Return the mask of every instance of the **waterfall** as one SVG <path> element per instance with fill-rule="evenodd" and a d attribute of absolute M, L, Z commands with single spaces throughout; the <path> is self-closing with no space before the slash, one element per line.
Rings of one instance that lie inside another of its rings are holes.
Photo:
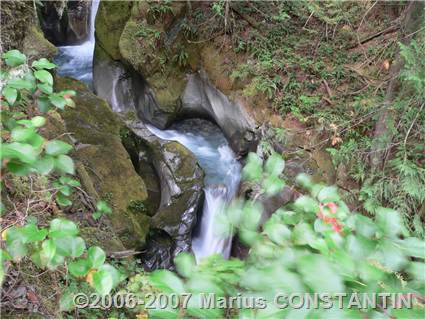
<path fill-rule="evenodd" d="M 214 254 L 221 253 L 225 258 L 229 258 L 231 247 L 231 237 L 224 238 L 218 233 L 216 228 L 218 215 L 225 213 L 224 206 L 235 197 L 240 180 L 241 166 L 223 134 L 217 126 L 205 120 L 187 120 L 174 126 L 173 129 L 165 130 L 160 130 L 152 125 L 147 125 L 148 129 L 154 134 L 162 139 L 178 141 L 194 153 L 205 173 L 205 198 L 202 216 L 199 226 L 194 235 L 192 243 L 192 249 L 198 262 L 203 258 Z"/>
<path fill-rule="evenodd" d="M 58 47 L 59 52 L 55 59 L 55 63 L 60 66 L 58 73 L 61 76 L 69 76 L 79 80 L 91 86 L 92 86 L 92 80 L 93 76 L 92 67 L 93 55 L 95 43 L 95 20 L 97 11 L 99 6 L 100 0 L 93 0 L 91 6 L 90 18 L 89 35 L 87 40 L 83 43 L 79 45 L 65 46 Z"/>
<path fill-rule="evenodd" d="M 215 227 L 217 218 L 220 214 L 224 214 L 224 205 L 235 197 L 240 180 L 241 167 L 222 132 L 216 125 L 204 120 L 189 120 L 178 124 L 169 130 L 160 130 L 154 126 L 148 125 L 149 130 L 154 134 L 162 139 L 178 141 L 194 153 L 205 173 L 205 199 L 201 220 L 194 234 L 192 245 L 196 258 L 199 262 L 203 257 L 218 253 L 227 258 L 230 254 L 232 237 L 224 238 L 217 234 Z M 60 76 L 69 76 L 82 81 L 92 86 L 93 72 L 92 66 L 95 41 L 95 19 L 100 0 L 93 0 L 91 9 L 90 26 L 90 33 L 87 41 L 80 45 L 59 47 L 59 53 L 55 60 L 59 67 L 58 72 Z M 114 88 L 119 77 L 118 73 L 113 75 L 112 86 Z M 112 104 L 118 104 L 113 88 L 111 99 Z M 113 105 L 115 110 L 125 109 L 125 106 Z"/>

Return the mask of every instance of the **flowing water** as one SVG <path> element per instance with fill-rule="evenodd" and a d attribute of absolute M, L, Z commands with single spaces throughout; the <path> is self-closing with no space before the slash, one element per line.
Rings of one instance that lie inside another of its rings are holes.
<path fill-rule="evenodd" d="M 224 213 L 223 205 L 233 199 L 236 194 L 240 179 L 241 167 L 223 134 L 217 126 L 205 120 L 188 120 L 178 123 L 168 130 L 160 130 L 153 126 L 148 125 L 149 130 L 154 134 L 162 139 L 178 141 L 194 153 L 205 173 L 205 200 L 201 220 L 194 234 L 192 245 L 196 257 L 198 261 L 207 256 L 217 253 L 222 254 L 225 258 L 229 257 L 231 246 L 231 238 L 223 238 L 215 232 L 216 219 L 218 215 Z M 95 42 L 94 31 L 94 22 L 100 0 L 94 0 L 91 11 L 90 32 L 88 40 L 80 45 L 59 47 L 59 53 L 55 60 L 59 67 L 58 74 L 64 76 L 69 76 L 82 81 L 92 87 L 93 76 L 92 71 L 93 54 Z"/>
<path fill-rule="evenodd" d="M 93 74 L 92 65 L 95 42 L 95 38 L 94 34 L 95 28 L 95 19 L 100 0 L 93 0 L 90 17 L 89 35 L 87 41 L 79 45 L 65 46 L 58 47 L 59 52 L 55 59 L 55 63 L 59 66 L 58 74 L 61 76 L 68 76 L 79 80 L 85 83 L 91 87 L 92 85 Z"/>

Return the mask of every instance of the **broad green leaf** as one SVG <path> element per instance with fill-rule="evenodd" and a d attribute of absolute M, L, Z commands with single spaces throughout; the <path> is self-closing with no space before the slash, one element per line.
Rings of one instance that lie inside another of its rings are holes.
<path fill-rule="evenodd" d="M 88 248 L 87 257 L 87 259 L 91 268 L 96 268 L 96 269 L 103 265 L 104 261 L 105 263 L 106 256 L 105 252 L 99 247 L 95 246 Z"/>
<path fill-rule="evenodd" d="M 284 188 L 285 184 L 283 180 L 278 177 L 273 176 L 269 176 L 265 178 L 264 179 L 262 185 L 264 190 L 267 195 L 272 196 L 280 192 Z"/>
<path fill-rule="evenodd" d="M 75 223 L 69 220 L 60 218 L 55 218 L 57 219 L 54 219 L 50 222 L 49 237 L 54 238 L 58 238 L 72 236 L 76 236 L 79 232 L 77 227 Z"/>
<path fill-rule="evenodd" d="M 283 244 L 286 241 L 291 237 L 291 232 L 288 227 L 282 224 L 275 221 L 274 222 L 272 218 L 264 225 L 264 231 L 270 239 L 271 240 L 275 243 L 279 245 Z"/>
<path fill-rule="evenodd" d="M 319 205 L 317 201 L 312 198 L 308 196 L 301 196 L 295 201 L 294 206 L 295 207 L 297 211 L 305 212 L 306 213 L 317 214 L 319 211 Z"/>
<path fill-rule="evenodd" d="M 49 96 L 49 100 L 53 105 L 62 110 L 63 110 L 67 103 L 66 99 L 63 97 L 57 94 L 53 94 Z"/>
<path fill-rule="evenodd" d="M 193 273 L 194 269 L 196 266 L 196 261 L 193 255 L 185 252 L 181 253 L 175 257 L 174 262 L 178 273 L 184 277 L 189 278 Z"/>
<path fill-rule="evenodd" d="M 357 233 L 367 238 L 371 238 L 375 235 L 377 228 L 375 224 L 372 219 L 369 218 L 360 214 L 356 214 L 355 217 L 355 229 Z"/>
<path fill-rule="evenodd" d="M 59 310 L 62 312 L 68 312 L 74 309 L 75 308 L 74 297 L 74 292 L 70 290 L 72 289 L 67 289 L 62 294 L 59 301 Z"/>
<path fill-rule="evenodd" d="M 321 189 L 317 196 L 318 200 L 323 203 L 334 202 L 339 201 L 340 199 L 337 189 L 335 186 L 329 186 Z"/>
<path fill-rule="evenodd" d="M 27 250 L 26 246 L 21 240 L 17 239 L 7 243 L 7 251 L 13 259 L 13 260 L 17 261 L 19 260 L 27 254 Z"/>
<path fill-rule="evenodd" d="M 212 319 L 220 318 L 224 318 L 223 315 L 223 309 L 219 309 L 218 307 L 206 307 L 202 303 L 201 298 L 202 298 L 199 294 L 195 294 L 188 300 L 187 311 L 188 315 L 195 318 Z"/>
<path fill-rule="evenodd" d="M 304 173 L 300 173 L 302 174 L 297 175 L 296 179 L 296 183 L 305 189 L 309 190 L 313 187 L 313 183 L 310 176 Z"/>
<path fill-rule="evenodd" d="M 26 80 L 18 79 L 14 80 L 12 80 L 8 81 L 8 86 L 12 88 L 14 88 L 18 90 L 24 89 L 29 90 L 33 89 L 33 87 L 32 83 Z"/>
<path fill-rule="evenodd" d="M 1 156 L 4 160 L 6 158 L 13 159 L 17 159 L 25 163 L 31 164 L 37 160 L 37 152 L 32 145 L 22 143 L 15 142 L 7 144 L 2 142 L 1 149 Z"/>
<path fill-rule="evenodd" d="M 247 201 L 244 206 L 243 211 L 241 227 L 242 227 L 248 230 L 255 230 L 258 228 L 259 224 L 261 218 L 262 208 L 261 204 L 256 202 L 251 201 Z"/>
<path fill-rule="evenodd" d="M 425 259 L 425 242 L 422 240 L 418 238 L 414 237 L 409 237 L 402 240 L 397 240 L 396 243 L 406 255 L 413 257 Z"/>
<path fill-rule="evenodd" d="M 34 130 L 33 128 L 27 128 L 19 127 L 20 126 L 16 127 L 11 131 L 11 139 L 16 142 L 26 142 L 31 139 L 37 134 Z"/>
<path fill-rule="evenodd" d="M 55 161 L 55 168 L 60 171 L 64 173 L 72 174 L 72 176 L 75 172 L 75 167 L 72 158 L 66 155 L 59 155 Z"/>
<path fill-rule="evenodd" d="M 258 181 L 261 179 L 263 171 L 262 166 L 262 160 L 256 154 L 251 152 L 250 154 L 249 152 L 247 159 L 247 163 L 243 169 L 242 172 L 243 177 L 248 180 L 253 181 Z"/>
<path fill-rule="evenodd" d="M 407 258 L 403 252 L 399 247 L 389 240 L 384 240 L 379 246 L 379 252 L 375 253 L 375 258 L 387 268 L 393 271 L 397 271 L 402 269 L 407 262 Z"/>
<path fill-rule="evenodd" d="M 311 254 L 300 257 L 297 263 L 298 267 L 297 268 L 303 277 L 302 278 L 305 283 L 314 291 L 324 293 L 339 293 L 345 291 L 343 283 L 341 278 L 334 266 L 324 256 L 314 254 Z"/>
<path fill-rule="evenodd" d="M 44 70 L 37 70 L 39 71 L 35 71 L 34 74 L 35 78 L 44 83 L 51 85 L 53 85 L 53 78 L 51 74 L 48 71 Z"/>
<path fill-rule="evenodd" d="M 47 154 L 54 156 L 56 156 L 68 153 L 72 148 L 72 145 L 69 144 L 59 140 L 50 140 L 46 145 L 45 149 Z"/>
<path fill-rule="evenodd" d="M 365 258 L 371 255 L 375 250 L 376 245 L 375 241 L 373 241 L 360 235 L 355 236 L 353 235 L 349 235 L 347 239 L 346 246 L 347 244 L 346 248 L 349 254 L 354 258 L 358 260 L 364 259 Z"/>
<path fill-rule="evenodd" d="M 14 49 L 16 50 L 11 50 L 3 54 L 3 58 L 4 58 L 7 65 L 13 67 L 15 67 L 24 64 L 26 61 L 26 56 L 18 50 Z"/>
<path fill-rule="evenodd" d="M 53 93 L 53 89 L 52 85 L 51 85 L 47 83 L 38 83 L 37 86 L 40 91 L 46 94 L 51 94 Z"/>
<path fill-rule="evenodd" d="M 37 60 L 32 63 L 32 67 L 33 67 L 39 70 L 42 69 L 53 69 L 57 67 L 56 64 L 52 63 L 45 58 L 40 58 L 42 59 Z"/>
<path fill-rule="evenodd" d="M 300 223 L 295 226 L 292 232 L 292 239 L 295 245 L 307 245 L 312 244 L 316 241 L 316 236 L 313 230 L 309 224 L 305 223 Z"/>
<path fill-rule="evenodd" d="M 36 116 L 31 119 L 31 123 L 36 127 L 40 127 L 44 126 L 45 122 L 46 124 L 46 119 L 44 117 L 40 116 Z"/>
<path fill-rule="evenodd" d="M 7 163 L 7 170 L 11 173 L 18 176 L 25 176 L 31 173 L 32 171 L 32 166 L 28 164 L 22 163 L 17 160 L 12 160 Z"/>
<path fill-rule="evenodd" d="M 425 283 L 425 263 L 423 262 L 411 262 L 409 265 L 408 270 L 409 274 L 410 274 L 417 280 L 423 283 Z"/>
<path fill-rule="evenodd" d="M 45 157 L 35 162 L 33 166 L 39 174 L 46 175 L 50 173 L 53 170 L 54 166 L 54 160 L 52 157 L 46 156 Z"/>
<path fill-rule="evenodd" d="M 98 293 L 103 296 L 104 295 L 106 295 L 112 290 L 113 286 L 113 280 L 112 276 L 109 271 L 103 270 L 99 270 L 94 273 L 92 278 L 93 278 L 92 284 L 96 291 Z"/>
<path fill-rule="evenodd" d="M 61 193 L 58 193 L 56 197 L 56 201 L 60 206 L 65 207 L 69 206 L 73 203 L 72 202 L 68 197 Z"/>
<path fill-rule="evenodd" d="M 88 260 L 84 259 L 79 259 L 79 260 L 71 262 L 68 265 L 69 272 L 74 276 L 77 277 L 82 277 L 86 275 L 90 269 L 90 263 Z"/>
<path fill-rule="evenodd" d="M 184 293 L 185 291 L 184 285 L 181 279 L 176 275 L 174 273 L 167 270 L 158 270 L 151 274 L 150 279 L 151 284 L 162 292 L 169 293 L 175 292 L 176 293 Z"/>
<path fill-rule="evenodd" d="M 57 253 L 53 256 L 52 261 L 51 259 L 47 265 L 47 268 L 51 270 L 55 270 L 58 266 L 60 266 L 64 264 L 65 260 L 64 256 L 61 255 Z M 55 243 L 56 245 L 56 242 Z"/>
<path fill-rule="evenodd" d="M 390 209 L 381 207 L 376 210 L 376 222 L 378 226 L 382 229 L 387 236 L 391 237 L 395 237 L 403 232 L 403 221 L 400 215 L 397 211 Z"/>
<path fill-rule="evenodd" d="M 47 113 L 50 109 L 51 104 L 48 98 L 49 97 L 43 96 L 39 96 L 37 99 L 37 104 L 38 110 L 42 113 Z"/>
<path fill-rule="evenodd" d="M 86 248 L 84 240 L 80 237 L 76 237 L 68 236 L 70 237 L 66 237 L 54 238 L 57 250 L 57 254 L 58 254 L 65 257 L 69 256 L 72 257 L 80 257 Z"/>
<path fill-rule="evenodd" d="M 40 252 L 40 256 L 43 262 L 44 267 L 46 265 L 53 259 L 56 252 L 56 245 L 52 239 L 47 239 L 49 240 L 45 240 L 42 244 L 42 249 Z"/>
<path fill-rule="evenodd" d="M 285 166 L 285 162 L 284 161 L 280 155 L 276 153 L 273 153 L 267 160 L 265 164 L 265 169 L 268 174 L 276 177 L 280 175 L 283 171 Z"/>
<path fill-rule="evenodd" d="M 17 95 L 18 93 L 16 89 L 8 86 L 6 86 L 2 92 L 2 93 L 6 99 L 7 102 L 12 106 L 15 102 L 17 98 Z"/>
<path fill-rule="evenodd" d="M 99 271 L 104 271 L 108 272 L 111 276 L 112 280 L 113 288 L 117 286 L 124 278 L 125 280 L 125 276 L 119 272 L 116 268 L 109 264 L 107 264 L 105 263 L 98 268 Z"/>
<path fill-rule="evenodd" d="M 40 241 L 44 240 L 48 232 L 47 229 L 38 229 L 37 225 L 32 224 L 28 224 L 19 229 L 19 231 L 21 235 L 21 239 L 23 243 L 28 243 Z"/>
<path fill-rule="evenodd" d="M 6 261 L 9 260 L 13 259 L 12 258 L 8 252 L 2 249 L 0 249 L 0 264 L 2 264 Z"/>

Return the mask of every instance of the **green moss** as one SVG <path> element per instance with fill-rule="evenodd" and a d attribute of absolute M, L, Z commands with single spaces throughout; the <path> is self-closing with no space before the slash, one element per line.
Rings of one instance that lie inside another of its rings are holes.
<path fill-rule="evenodd" d="M 132 2 L 110 1 L 101 1 L 96 17 L 96 43 L 101 46 L 110 57 L 115 60 L 119 60 L 121 56 L 118 45 L 119 39 L 126 23 L 130 16 L 131 9 L 133 4 Z"/>

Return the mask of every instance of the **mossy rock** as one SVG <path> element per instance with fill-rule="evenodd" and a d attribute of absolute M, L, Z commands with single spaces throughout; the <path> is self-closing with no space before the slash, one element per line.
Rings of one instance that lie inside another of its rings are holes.
<path fill-rule="evenodd" d="M 57 89 L 73 89 L 78 93 L 74 99 L 76 108 L 68 108 L 61 113 L 64 123 L 65 131 L 70 134 L 76 146 L 72 156 L 84 167 L 92 182 L 93 187 L 101 199 L 106 200 L 114 211 L 109 217 L 114 230 L 123 241 L 124 245 L 130 249 L 144 245 L 147 234 L 149 230 L 150 219 L 147 215 L 130 211 L 127 207 L 131 201 L 145 201 L 147 197 L 147 191 L 143 180 L 136 172 L 128 154 L 121 141 L 120 131 L 125 125 L 117 115 L 112 111 L 107 103 L 93 94 L 85 85 L 78 81 L 67 78 L 58 78 L 56 82 Z"/>
<path fill-rule="evenodd" d="M 46 58 L 52 58 L 58 53 L 58 49 L 44 37 L 41 30 L 35 26 L 31 26 L 28 30 L 23 42 L 23 53 L 26 54 L 29 60 L 33 60 L 38 59 L 43 57 Z"/>
<path fill-rule="evenodd" d="M 96 26 L 95 30 L 96 34 L 96 44 L 101 46 L 110 57 L 115 60 L 119 60 L 121 56 L 118 45 L 124 27 L 130 16 L 131 10 L 133 3 L 124 1 L 101 1 L 96 17 Z"/>

